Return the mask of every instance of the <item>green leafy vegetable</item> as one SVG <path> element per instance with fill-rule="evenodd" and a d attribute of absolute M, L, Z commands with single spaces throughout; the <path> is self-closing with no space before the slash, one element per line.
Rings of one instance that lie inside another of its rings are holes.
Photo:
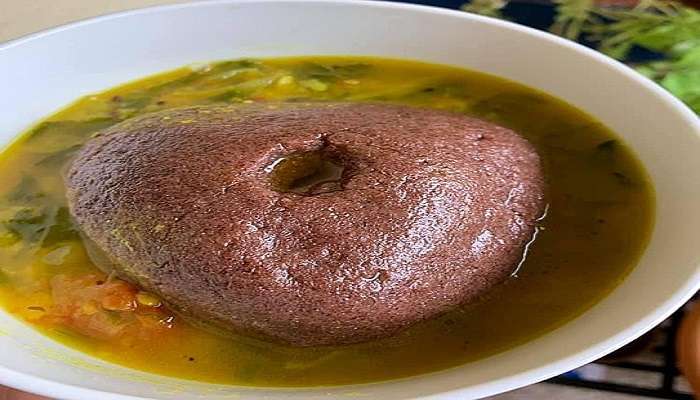
<path fill-rule="evenodd" d="M 234 61 L 227 61 L 205 65 L 201 68 L 194 70 L 179 77 L 166 82 L 157 84 L 150 87 L 121 96 L 115 96 L 113 99 L 114 107 L 114 114 L 118 120 L 126 119 L 134 116 L 140 113 L 147 107 L 157 101 L 158 97 L 170 92 L 176 91 L 181 88 L 191 87 L 192 85 L 208 79 L 228 79 L 242 72 L 249 71 L 257 71 L 263 66 L 260 62 L 253 60 L 238 60 Z M 236 94 L 231 91 L 220 94 L 209 99 L 216 102 L 223 101 L 228 101 L 234 98 Z"/>
<path fill-rule="evenodd" d="M 42 246 L 46 247 L 50 247 L 56 244 L 72 240 L 79 237 L 78 232 L 75 228 L 68 209 L 67 207 L 59 207 L 54 218 L 54 221 L 42 242 Z"/>
<path fill-rule="evenodd" d="M 181 87 L 190 85 L 203 77 L 204 73 L 201 71 L 194 71 L 183 76 L 164 83 L 159 84 L 148 88 L 144 91 L 146 96 L 144 101 L 150 102 L 150 97 L 166 91 Z M 140 106 L 140 103 L 135 104 Z"/>
<path fill-rule="evenodd" d="M 139 110 L 145 107 L 150 104 L 152 100 L 152 96 L 150 94 L 139 91 L 122 96 L 115 96 L 111 99 L 113 103 L 117 103 L 117 107 L 121 109 L 132 109 Z"/>
<path fill-rule="evenodd" d="M 209 65 L 209 66 L 203 70 L 209 75 L 218 75 L 223 78 L 226 78 L 243 71 L 251 71 L 263 69 L 263 65 L 260 61 L 249 59 L 244 59 L 240 60 L 225 61 Z"/>
<path fill-rule="evenodd" d="M 70 141 L 81 143 L 88 138 L 94 132 L 112 125 L 117 122 L 111 118 L 96 118 L 83 121 L 73 121 L 69 120 L 63 121 L 47 121 L 42 123 L 30 132 L 27 142 L 30 143 L 41 141 L 49 141 L 54 140 L 60 135 L 63 142 L 66 137 L 74 139 Z"/>
<path fill-rule="evenodd" d="M 310 62 L 299 65 L 293 72 L 295 77 L 300 80 L 309 80 L 314 79 L 327 82 L 331 82 L 339 80 L 356 78 L 360 77 L 369 71 L 372 67 L 371 65 L 362 63 L 339 64 L 331 65 L 324 65 Z"/>
<path fill-rule="evenodd" d="M 236 89 L 230 89 L 232 90 L 227 90 L 219 94 L 209 97 L 208 100 L 215 102 L 223 102 L 240 101 L 244 99 L 244 96 L 240 90 Z"/>
<path fill-rule="evenodd" d="M 3 223 L 4 228 L 13 235 L 28 243 L 35 243 L 40 240 L 46 228 L 45 224 L 46 220 L 46 215 L 33 208 L 22 208 L 11 218 Z"/>
<path fill-rule="evenodd" d="M 44 247 L 53 247 L 58 244 L 73 240 L 79 237 L 79 233 L 75 227 L 67 207 L 63 206 L 59 207 L 49 205 L 41 207 L 31 207 L 17 206 L 13 216 L 0 223 L 0 245 L 4 246 L 11 245 L 20 240 L 30 245 L 40 245 Z"/>
<path fill-rule="evenodd" d="M 147 88 L 145 92 L 148 96 L 152 97 L 167 91 L 190 85 L 208 76 L 214 76 L 223 74 L 224 78 L 234 72 L 239 72 L 243 70 L 257 70 L 263 65 L 256 61 L 243 59 L 245 60 L 225 61 L 208 65 L 204 68 L 197 70 L 183 76 L 170 81 Z"/>
<path fill-rule="evenodd" d="M 212 64 L 210 66 L 208 70 L 210 72 L 214 72 L 214 73 L 227 71 L 241 69 L 258 69 L 261 65 L 260 61 L 252 59 L 241 59 L 239 60 L 229 60 Z"/>
<path fill-rule="evenodd" d="M 240 92 L 245 94 L 249 94 L 257 90 L 263 89 L 271 85 L 278 77 L 274 75 L 272 76 L 268 76 L 256 79 L 252 79 L 244 81 L 233 86 L 232 89 Z"/>
<path fill-rule="evenodd" d="M 37 181 L 34 177 L 25 174 L 20 181 L 11 192 L 7 194 L 6 198 L 11 202 L 16 203 L 26 203 L 44 197 L 45 195 L 41 190 Z"/>
<path fill-rule="evenodd" d="M 72 156 L 80 149 L 81 145 L 75 145 L 56 152 L 50 154 L 38 161 L 35 165 L 45 167 L 56 168 L 61 166 Z"/>

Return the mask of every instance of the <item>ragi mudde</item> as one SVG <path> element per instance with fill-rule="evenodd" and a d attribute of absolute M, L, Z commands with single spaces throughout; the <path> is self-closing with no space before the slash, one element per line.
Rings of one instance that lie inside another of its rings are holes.
<path fill-rule="evenodd" d="M 70 211 L 85 235 L 117 274 L 157 294 L 182 313 L 230 331 L 302 346 L 350 344 L 391 335 L 410 325 L 474 300 L 514 272 L 544 207 L 544 180 L 538 155 L 527 141 L 509 129 L 454 113 L 392 105 L 349 103 L 267 103 L 263 104 L 204 106 L 170 110 L 128 120 L 101 132 L 81 149 L 66 175 Z"/>

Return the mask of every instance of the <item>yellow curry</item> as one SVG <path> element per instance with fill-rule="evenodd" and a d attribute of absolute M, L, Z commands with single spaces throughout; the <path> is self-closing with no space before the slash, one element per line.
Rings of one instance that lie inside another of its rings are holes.
<path fill-rule="evenodd" d="M 55 339 L 100 358 L 137 369 L 187 379 L 238 385 L 273 386 L 304 386 L 358 383 L 404 377 L 451 367 L 503 351 L 545 333 L 580 314 L 614 288 L 634 266 L 644 248 L 653 223 L 653 190 L 643 169 L 628 148 L 601 123 L 573 107 L 546 94 L 503 79 L 476 72 L 415 62 L 356 57 L 304 57 L 260 60 L 236 60 L 182 68 L 130 83 L 81 99 L 32 128 L 0 155 L 0 302 L 6 310 Z M 239 337 L 224 337 L 191 324 L 174 313 L 156 297 L 97 269 L 87 256 L 80 235 L 71 220 L 64 197 L 62 170 L 79 147 L 99 130 L 136 115 L 168 108 L 200 104 L 272 101 L 360 101 L 387 102 L 444 109 L 479 117 L 514 129 L 535 144 L 544 162 L 549 189 L 549 211 L 516 274 L 477 303 L 421 323 L 390 339 L 343 347 L 295 348 Z"/>

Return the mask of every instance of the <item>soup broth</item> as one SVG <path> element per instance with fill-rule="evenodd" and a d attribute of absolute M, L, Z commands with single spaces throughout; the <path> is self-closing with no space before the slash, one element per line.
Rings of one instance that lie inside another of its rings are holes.
<path fill-rule="evenodd" d="M 600 122 L 564 102 L 531 88 L 483 73 L 415 62 L 358 57 L 302 57 L 273 59 L 227 61 L 177 69 L 82 98 L 29 130 L 0 155 L 0 302 L 6 310 L 55 339 L 97 357 L 129 367 L 181 378 L 228 384 L 262 386 L 305 386 L 347 384 L 392 379 L 449 368 L 503 351 L 550 331 L 583 312 L 611 291 L 635 265 L 649 237 L 653 221 L 653 189 L 641 165 L 627 146 Z M 485 119 L 518 131 L 536 147 L 543 161 L 548 187 L 548 211 L 515 274 L 476 303 L 413 326 L 396 336 L 378 341 L 342 347 L 297 348 L 235 336 L 222 336 L 193 325 L 173 313 L 155 297 L 94 267 L 67 209 L 62 174 L 72 155 L 97 131 L 134 116 L 163 109 L 200 104 L 262 102 L 267 101 L 332 101 L 385 102 L 442 109 Z"/>

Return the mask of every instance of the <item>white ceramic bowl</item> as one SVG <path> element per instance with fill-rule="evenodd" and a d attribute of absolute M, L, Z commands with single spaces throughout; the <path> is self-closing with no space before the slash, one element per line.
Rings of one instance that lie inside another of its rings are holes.
<path fill-rule="evenodd" d="M 700 240 L 696 231 L 700 223 L 700 123 L 695 115 L 663 90 L 619 63 L 573 43 L 514 24 L 452 11 L 404 4 L 342 0 L 318 1 L 247 1 L 216 1 L 154 8 L 106 16 L 50 30 L 0 46 L 0 143 L 5 144 L 31 124 L 80 96 L 153 73 L 194 62 L 241 57 L 326 54 L 354 54 L 407 58 L 466 67 L 502 76 L 551 93 L 596 116 L 623 137 L 634 148 L 651 175 L 657 190 L 657 222 L 650 245 L 639 265 L 613 293 L 578 318 L 549 334 L 496 356 L 444 371 L 403 380 L 366 385 L 309 389 L 261 389 L 228 387 L 173 379 L 111 365 L 53 342 L 0 311 L 0 383 L 61 399 L 109 400 L 114 399 L 301 399 L 358 398 L 391 400 L 411 398 L 456 399 L 483 397 L 536 382 L 585 364 L 631 341 L 668 316 L 697 290 L 700 282 Z"/>

